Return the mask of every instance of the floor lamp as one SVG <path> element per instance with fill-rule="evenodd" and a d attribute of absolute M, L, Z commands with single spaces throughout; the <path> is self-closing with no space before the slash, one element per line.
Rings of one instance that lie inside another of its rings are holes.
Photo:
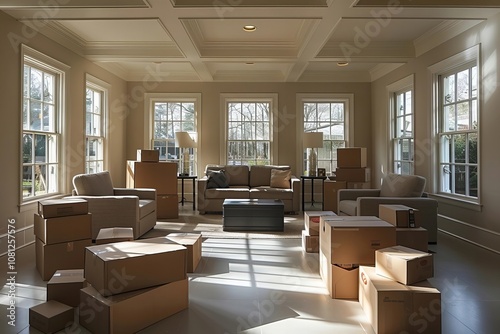
<path fill-rule="evenodd" d="M 191 137 L 188 132 L 175 132 L 176 141 L 176 145 L 182 150 L 180 162 L 181 166 L 179 176 L 190 176 L 190 154 L 189 150 L 196 147 L 196 143 Z"/>
<path fill-rule="evenodd" d="M 319 148 L 323 147 L 323 132 L 305 132 L 303 135 L 303 148 L 309 148 L 310 150 L 308 159 L 309 163 L 308 176 L 316 176 L 317 170 L 317 155 L 314 148 Z"/>

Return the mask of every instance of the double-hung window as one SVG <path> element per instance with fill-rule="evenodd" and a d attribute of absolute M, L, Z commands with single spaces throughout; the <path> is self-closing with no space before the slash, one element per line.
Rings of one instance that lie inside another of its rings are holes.
<path fill-rule="evenodd" d="M 438 134 L 439 138 L 439 172 L 441 192 L 477 198 L 478 194 L 478 131 L 479 127 L 478 120 L 478 74 L 476 62 L 473 62 L 445 74 L 440 75 L 439 79 L 440 89 L 440 103 L 439 108 L 440 118 Z"/>
<path fill-rule="evenodd" d="M 352 103 L 352 96 L 346 96 L 337 94 L 317 95 L 302 94 L 298 98 L 303 114 L 303 132 L 323 132 L 323 147 L 317 149 L 317 168 L 325 168 L 326 173 L 334 173 L 337 166 L 337 148 L 347 147 L 349 138 L 349 110 Z M 305 146 L 303 150 L 302 160 L 303 170 L 307 170 L 309 156 Z"/>
<path fill-rule="evenodd" d="M 86 104 L 85 117 L 86 137 L 85 160 L 85 165 L 86 173 L 91 173 L 102 172 L 105 168 L 105 146 L 107 101 L 107 90 L 104 86 L 97 83 L 100 80 L 87 75 L 86 92 Z"/>
<path fill-rule="evenodd" d="M 22 96 L 23 100 L 22 125 L 22 145 L 21 152 L 22 162 L 21 187 L 22 201 L 30 201 L 36 198 L 56 194 L 62 191 L 62 182 L 59 175 L 61 164 L 61 154 L 60 150 L 62 137 L 63 94 L 64 82 L 66 66 L 30 48 L 23 46 L 23 89 Z"/>
<path fill-rule="evenodd" d="M 479 170 L 480 162 L 479 158 L 480 104 L 478 99 L 479 95 L 479 80 L 478 82 L 480 52 L 479 44 L 430 67 L 434 80 L 434 93 L 433 97 L 435 114 L 435 129 L 437 146 L 436 157 L 436 185 L 437 193 L 473 202 L 479 202 Z"/>
<path fill-rule="evenodd" d="M 273 124 L 273 120 L 275 116 L 273 110 L 277 100 L 275 96 L 252 96 L 243 94 L 239 96 L 232 97 L 224 96 L 226 127 L 226 143 L 225 145 L 226 155 L 225 159 L 227 164 L 234 165 L 267 165 L 273 163 L 273 156 L 276 152 L 275 145 L 277 140 L 274 137 Z"/>
<path fill-rule="evenodd" d="M 150 116 L 152 121 L 151 137 L 152 141 L 151 147 L 160 151 L 160 160 L 175 161 L 180 161 L 183 148 L 177 146 L 175 132 L 188 132 L 192 139 L 196 140 L 198 133 L 198 124 L 197 117 L 201 102 L 201 98 L 200 94 L 176 94 L 150 93 L 146 95 L 147 102 L 150 106 L 151 110 Z M 191 174 L 196 174 L 197 168 L 197 148 L 186 148 L 189 152 L 189 166 Z M 200 143 L 197 143 L 197 147 L 200 148 Z"/>

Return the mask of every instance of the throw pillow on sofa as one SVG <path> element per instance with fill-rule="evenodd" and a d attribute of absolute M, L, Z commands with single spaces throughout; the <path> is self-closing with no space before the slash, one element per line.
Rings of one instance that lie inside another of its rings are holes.
<path fill-rule="evenodd" d="M 270 187 L 275 188 L 281 188 L 290 189 L 291 171 L 290 169 L 286 170 L 272 169 L 271 172 Z"/>
<path fill-rule="evenodd" d="M 208 174 L 207 188 L 228 188 L 229 186 L 227 178 L 224 170 L 221 170 L 217 171 L 210 171 Z"/>

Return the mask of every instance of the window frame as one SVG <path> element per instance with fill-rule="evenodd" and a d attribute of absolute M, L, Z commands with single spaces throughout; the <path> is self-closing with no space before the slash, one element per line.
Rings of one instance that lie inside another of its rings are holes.
<path fill-rule="evenodd" d="M 221 135 L 219 164 L 228 164 L 227 154 L 228 136 L 228 103 L 248 103 L 246 102 L 256 103 L 261 102 L 270 104 L 269 130 L 270 136 L 270 141 L 269 145 L 270 151 L 270 164 L 272 165 L 277 163 L 278 159 L 278 132 L 275 128 L 277 123 L 278 113 L 278 94 L 274 93 L 224 93 L 220 95 L 221 106 L 221 129 L 224 129 L 223 136 Z"/>
<path fill-rule="evenodd" d="M 396 173 L 395 163 L 396 159 L 396 141 L 402 138 L 396 136 L 397 126 L 396 121 L 397 123 L 397 106 L 396 108 L 398 94 L 409 92 L 412 94 L 411 104 L 412 130 L 412 137 L 404 137 L 404 139 L 412 139 L 411 149 L 412 155 L 410 160 L 403 160 L 411 163 L 411 175 L 415 175 L 415 134 L 416 126 L 415 119 L 416 119 L 415 108 L 414 74 L 412 74 L 387 86 L 389 109 L 388 115 L 389 123 L 388 144 L 389 142 L 388 168 L 391 172 Z"/>
<path fill-rule="evenodd" d="M 432 184 L 435 195 L 444 198 L 466 205 L 481 206 L 481 179 L 480 170 L 481 166 L 480 141 L 482 100 L 481 77 L 481 64 L 480 43 L 457 54 L 429 67 L 429 70 L 432 76 L 432 92 L 433 114 L 432 130 L 434 143 L 433 147 L 432 162 L 433 170 L 432 179 Z M 442 191 L 441 186 L 442 183 L 440 174 L 441 166 L 441 161 L 440 157 L 442 153 L 441 148 L 440 135 L 441 133 L 443 112 L 441 108 L 442 104 L 442 90 L 441 79 L 450 74 L 459 72 L 467 67 L 472 68 L 470 67 L 477 66 L 477 122 L 478 126 L 476 131 L 478 140 L 477 141 L 477 197 L 470 196 Z"/>
<path fill-rule="evenodd" d="M 87 159 L 87 143 L 89 138 L 96 139 L 100 139 L 102 143 L 102 163 L 101 169 L 95 172 L 106 170 L 108 167 L 108 143 L 107 136 L 108 138 L 109 106 L 109 90 L 111 85 L 87 73 L 86 76 L 85 97 L 88 88 L 101 93 L 101 128 L 99 136 L 91 135 L 87 135 L 87 118 L 86 101 L 84 106 L 85 142 L 85 172 L 89 173 L 88 167 L 90 162 Z"/>
<path fill-rule="evenodd" d="M 20 116 L 20 144 L 19 148 L 20 152 L 19 165 L 20 172 L 19 187 L 19 195 L 20 211 L 24 211 L 23 207 L 28 206 L 42 199 L 47 198 L 57 197 L 66 192 L 67 185 L 70 184 L 70 175 L 63 170 L 65 166 L 66 157 L 65 150 L 61 149 L 66 146 L 67 142 L 65 134 L 67 133 L 66 112 L 68 109 L 66 94 L 69 90 L 69 74 L 70 66 L 63 63 L 23 44 L 20 51 L 21 65 L 20 69 L 21 77 L 20 83 L 21 87 L 20 105 L 21 109 Z M 55 75 L 55 93 L 54 128 L 52 134 L 57 137 L 57 144 L 55 145 L 56 155 L 57 156 L 55 166 L 57 170 L 56 183 L 56 191 L 44 194 L 26 197 L 23 196 L 23 138 L 25 133 L 46 133 L 42 131 L 25 130 L 23 125 L 24 109 L 24 66 L 27 65 L 33 67 L 45 72 Z"/>
<path fill-rule="evenodd" d="M 296 95 L 296 103 L 297 115 L 301 121 L 297 122 L 297 134 L 296 147 L 302 149 L 297 151 L 297 166 L 300 166 L 300 173 L 305 175 L 303 170 L 307 164 L 308 155 L 306 151 L 308 149 L 303 147 L 302 136 L 304 132 L 304 103 L 344 103 L 344 137 L 345 147 L 350 147 L 354 140 L 354 94 L 324 93 L 301 93 Z M 332 169 L 331 173 L 335 173 L 334 162 L 337 160 L 331 159 Z M 320 155 L 318 151 L 318 166 L 319 168 Z"/>
<path fill-rule="evenodd" d="M 154 145 L 155 139 L 154 134 L 155 111 L 154 109 L 155 103 L 193 103 L 195 115 L 194 117 L 196 137 L 200 137 L 201 125 L 201 93 L 144 93 L 145 101 L 144 108 L 147 112 L 144 113 L 145 117 L 145 130 L 143 143 L 143 147 L 150 149 L 154 149 Z M 195 139 L 197 147 L 190 149 L 193 153 L 193 174 L 198 176 L 199 172 L 198 156 L 201 151 L 202 145 L 201 141 Z M 168 159 L 166 156 L 165 161 L 179 161 L 179 159 Z M 174 144 L 175 145 L 175 138 L 173 138 Z M 179 149 L 177 146 L 173 146 L 177 149 Z"/>

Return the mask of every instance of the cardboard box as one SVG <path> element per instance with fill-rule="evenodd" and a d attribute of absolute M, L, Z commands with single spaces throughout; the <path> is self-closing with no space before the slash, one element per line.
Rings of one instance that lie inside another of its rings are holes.
<path fill-rule="evenodd" d="M 347 189 L 371 189 L 371 183 L 369 182 L 347 182 Z"/>
<path fill-rule="evenodd" d="M 306 230 L 302 230 L 302 249 L 309 253 L 318 253 L 319 251 L 319 235 L 315 235 L 313 236 L 308 234 Z"/>
<path fill-rule="evenodd" d="M 167 240 L 163 237 L 132 241 L 128 241 L 87 247 L 85 253 L 85 266 L 84 277 L 102 296 L 108 296 L 181 280 L 186 277 L 187 248 Z"/>
<path fill-rule="evenodd" d="M 432 254 L 427 253 L 402 246 L 395 246 L 382 249 L 376 251 L 376 262 L 375 266 L 377 274 L 391 279 L 407 285 L 423 281 L 429 278 L 433 277 L 433 258 Z"/>
<path fill-rule="evenodd" d="M 96 243 L 97 245 L 116 242 L 129 241 L 134 241 L 133 233 L 133 229 L 126 227 L 114 227 L 112 228 L 104 228 L 100 229 L 97 237 L 96 238 Z"/>
<path fill-rule="evenodd" d="M 35 243 L 36 263 L 36 267 L 42 278 L 45 281 L 49 280 L 57 270 L 70 269 L 80 269 L 84 268 L 84 261 L 85 247 L 92 245 L 92 239 L 86 239 L 68 242 L 46 245 L 37 237 Z"/>
<path fill-rule="evenodd" d="M 154 163 L 148 162 L 133 162 L 133 187 L 138 188 L 152 188 L 157 190 L 157 194 L 168 195 L 177 195 L 177 163 L 171 162 L 158 162 Z"/>
<path fill-rule="evenodd" d="M 72 270 L 57 270 L 48 282 L 47 285 L 47 300 L 55 300 L 64 304 L 75 307 L 78 307 L 80 300 L 80 289 L 84 288 L 85 282 L 83 269 L 76 269 Z"/>
<path fill-rule="evenodd" d="M 364 167 L 360 168 L 336 168 L 336 181 L 359 182 L 370 182 L 371 178 L 370 168 Z"/>
<path fill-rule="evenodd" d="M 152 150 L 138 149 L 137 151 L 137 155 L 136 160 L 140 162 L 159 162 L 159 150 Z"/>
<path fill-rule="evenodd" d="M 93 333 L 135 333 L 159 321 L 183 310 L 188 308 L 188 278 L 185 279 L 153 287 L 120 294 L 107 297 L 102 296 L 94 287 L 89 286 L 81 290 L 81 303 L 79 309 L 79 324 Z"/>
<path fill-rule="evenodd" d="M 320 275 L 329 292 L 331 298 L 340 299 L 358 299 L 358 286 L 359 266 L 355 265 L 347 265 L 331 264 L 330 260 L 320 249 L 319 261 L 320 271 Z"/>
<path fill-rule="evenodd" d="M 161 219 L 165 219 L 178 218 L 178 206 L 179 204 L 178 195 L 169 195 L 157 195 L 157 218 Z"/>
<path fill-rule="evenodd" d="M 201 259 L 202 255 L 202 238 L 201 234 L 191 233 L 171 233 L 166 236 L 167 240 L 168 239 L 187 248 L 187 273 L 193 273 L 196 269 Z"/>
<path fill-rule="evenodd" d="M 338 207 L 337 209 L 338 201 L 338 189 L 346 189 L 347 185 L 347 181 L 330 181 L 326 180 L 323 184 L 323 197 L 324 195 L 323 204 L 323 209 L 327 211 L 329 210 L 335 213 L 338 213 Z"/>
<path fill-rule="evenodd" d="M 74 321 L 74 309 L 70 306 L 64 304 L 54 300 L 51 300 L 32 307 L 29 310 L 29 325 L 45 333 L 54 333 L 72 325 Z"/>
<path fill-rule="evenodd" d="M 337 148 L 337 166 L 341 168 L 358 168 L 367 167 L 367 149 L 363 147 L 352 147 L 348 148 Z"/>
<path fill-rule="evenodd" d="M 422 227 L 417 228 L 396 228 L 396 241 L 397 245 L 399 245 L 415 249 L 424 252 L 428 252 L 428 231 Z"/>
<path fill-rule="evenodd" d="M 92 215 L 88 213 L 81 215 L 76 215 L 51 218 L 44 218 L 35 213 L 34 216 L 34 233 L 37 238 L 47 245 L 78 240 L 87 239 L 92 238 Z"/>
<path fill-rule="evenodd" d="M 392 280 L 376 274 L 375 268 L 360 266 L 359 271 L 359 301 L 373 329 L 376 334 L 411 333 L 428 333 L 437 334 L 441 333 L 441 295 L 439 291 L 430 285 L 428 281 L 423 282 L 417 286 L 407 286 Z"/>
<path fill-rule="evenodd" d="M 322 227 L 320 244 L 326 255 L 330 252 L 331 264 L 348 264 L 371 265 L 375 265 L 375 250 L 397 245 L 396 244 L 396 232 L 394 226 L 374 216 L 321 216 Z M 331 244 L 323 247 L 323 242 Z"/>
<path fill-rule="evenodd" d="M 83 215 L 88 213 L 88 203 L 86 200 L 77 198 L 63 198 L 61 199 L 54 199 L 40 200 L 38 203 L 38 213 L 41 217 L 46 218 L 52 218 L 65 216 L 78 215 Z"/>
<path fill-rule="evenodd" d="M 397 227 L 402 227 L 406 228 L 411 227 L 417 227 L 421 226 L 421 212 L 417 209 L 412 208 L 404 205 L 392 204 L 394 205 L 386 204 L 380 204 L 379 207 L 379 218 L 388 222 L 392 224 Z M 411 223 L 414 226 L 410 226 Z"/>
<path fill-rule="evenodd" d="M 319 235 L 320 221 L 320 217 L 323 216 L 337 216 L 335 215 L 337 214 L 332 211 L 305 211 L 304 214 L 304 222 L 306 234 L 313 236 L 315 236 Z"/>

